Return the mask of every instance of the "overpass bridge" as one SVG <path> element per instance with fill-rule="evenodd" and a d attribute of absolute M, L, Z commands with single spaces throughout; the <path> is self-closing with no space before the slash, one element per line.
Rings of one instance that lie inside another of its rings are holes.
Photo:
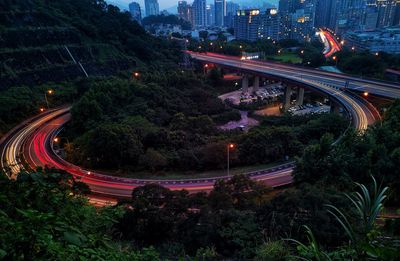
<path fill-rule="evenodd" d="M 76 166 L 66 161 L 58 155 L 53 146 L 54 139 L 62 128 L 70 119 L 70 107 L 62 107 L 37 116 L 22 123 L 11 131 L 0 140 L 0 162 L 1 170 L 8 174 L 10 178 L 16 178 L 19 172 L 46 166 L 64 170 L 89 186 L 93 192 L 113 199 L 130 197 L 133 189 L 136 187 L 151 183 L 156 183 L 174 190 L 186 189 L 191 192 L 208 191 L 212 189 L 216 181 L 223 179 L 227 180 L 231 176 L 176 180 L 137 179 L 117 177 Z M 276 79 L 285 84 L 287 93 L 294 87 L 309 88 L 329 96 L 338 102 L 349 112 L 354 127 L 360 130 L 366 129 L 368 125 L 376 121 L 380 117 L 375 108 L 367 101 L 348 91 L 367 91 L 375 95 L 392 99 L 400 97 L 400 85 L 358 78 L 346 75 L 337 74 L 299 67 L 274 63 L 241 60 L 239 58 L 214 54 L 194 53 L 189 53 L 192 58 L 203 63 L 210 63 L 239 71 L 244 74 L 244 86 L 250 76 L 255 77 L 254 84 L 260 83 L 260 77 Z M 255 180 L 264 182 L 272 187 L 290 184 L 292 181 L 293 161 L 282 165 L 265 170 L 247 173 L 249 177 Z"/>
<path fill-rule="evenodd" d="M 212 53 L 205 53 L 187 52 L 191 58 L 207 65 L 211 64 L 239 72 L 243 74 L 242 89 L 244 90 L 248 89 L 249 77 L 254 77 L 253 84 L 254 89 L 259 88 L 260 78 L 266 78 L 281 81 L 285 89 L 285 94 L 284 105 L 286 109 L 289 107 L 291 94 L 294 88 L 298 88 L 297 95 L 297 101 L 300 106 L 304 98 L 304 88 L 307 88 L 327 96 L 334 101 L 334 108 L 340 103 L 351 117 L 354 127 L 361 130 L 365 130 L 370 125 L 380 118 L 378 110 L 370 103 L 355 93 L 366 93 L 380 97 L 392 99 L 400 98 L 400 85 L 393 83 L 361 78 L 349 75 L 329 72 L 273 62 L 264 62 L 251 60 L 247 60 L 237 57 L 223 55 Z"/>

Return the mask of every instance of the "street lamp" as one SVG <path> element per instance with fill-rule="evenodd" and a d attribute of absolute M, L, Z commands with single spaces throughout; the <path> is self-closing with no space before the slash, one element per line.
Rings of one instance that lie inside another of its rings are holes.
<path fill-rule="evenodd" d="M 51 95 L 55 92 L 54 91 L 50 89 L 48 90 L 44 93 L 45 100 L 47 105 L 47 108 L 49 108 L 49 104 L 48 100 L 47 95 Z"/>
<path fill-rule="evenodd" d="M 203 68 L 203 73 L 204 75 L 207 74 L 207 70 L 209 66 L 208 64 L 205 64 Z"/>
<path fill-rule="evenodd" d="M 230 174 L 230 150 L 233 149 L 234 149 L 235 145 L 232 143 L 231 143 L 227 145 L 227 175 L 229 178 Z"/>
<path fill-rule="evenodd" d="M 40 112 L 44 112 L 45 110 L 46 109 L 42 107 L 38 110 L 40 110 Z"/>
<path fill-rule="evenodd" d="M 67 141 L 67 144 L 70 144 L 68 137 L 55 137 L 53 139 L 54 144 L 55 143 L 59 143 L 61 140 L 63 138 Z"/>
<path fill-rule="evenodd" d="M 140 73 L 138 72 L 134 72 L 133 75 L 134 78 L 138 79 L 140 77 Z"/>
<path fill-rule="evenodd" d="M 336 67 L 337 67 L 338 61 L 337 56 L 333 56 L 332 58 L 335 62 L 336 63 Z"/>
<path fill-rule="evenodd" d="M 365 91 L 364 94 L 363 92 L 364 97 L 368 97 L 369 95 L 369 93 Z"/>

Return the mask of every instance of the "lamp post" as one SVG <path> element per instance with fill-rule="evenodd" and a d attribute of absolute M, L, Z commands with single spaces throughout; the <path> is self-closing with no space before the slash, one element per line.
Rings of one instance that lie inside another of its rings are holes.
<path fill-rule="evenodd" d="M 229 178 L 230 174 L 230 150 L 234 148 L 236 146 L 232 143 L 230 143 L 229 145 L 228 143 L 227 150 L 227 175 Z"/>
<path fill-rule="evenodd" d="M 338 64 L 338 61 L 337 56 L 333 56 L 332 58 L 335 62 L 336 68 Z"/>
<path fill-rule="evenodd" d="M 47 106 L 48 110 L 49 108 L 49 104 L 47 96 L 47 94 L 52 95 L 53 94 L 53 90 L 49 89 L 51 90 L 47 90 L 44 94 L 45 99 Z"/>
<path fill-rule="evenodd" d="M 203 74 L 206 75 L 207 74 L 207 70 L 209 66 L 210 65 L 206 64 L 203 66 Z"/>
<path fill-rule="evenodd" d="M 61 139 L 65 139 L 67 142 L 67 147 L 70 147 L 71 145 L 70 141 L 69 141 L 68 137 L 54 137 L 53 139 L 53 143 L 55 143 L 59 146 L 61 142 Z"/>

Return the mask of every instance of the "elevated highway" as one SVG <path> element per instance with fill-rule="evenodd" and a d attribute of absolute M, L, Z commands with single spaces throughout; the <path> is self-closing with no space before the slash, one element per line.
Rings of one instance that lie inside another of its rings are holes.
<path fill-rule="evenodd" d="M 174 190 L 186 189 L 191 192 L 208 191 L 212 189 L 215 182 L 220 179 L 227 179 L 231 177 L 225 176 L 214 178 L 207 178 L 176 180 L 154 180 L 121 178 L 82 168 L 67 162 L 59 156 L 53 147 L 53 139 L 70 119 L 70 107 L 63 107 L 37 116 L 23 123 L 8 133 L 0 142 L 1 169 L 14 179 L 20 171 L 47 166 L 67 171 L 88 185 L 94 193 L 115 198 L 123 198 L 130 197 L 133 188 L 150 183 L 156 183 Z M 400 97 L 400 86 L 389 83 L 362 79 L 354 77 L 298 67 L 272 63 L 267 63 L 243 60 L 233 57 L 210 54 L 190 53 L 193 59 L 206 63 L 211 63 L 221 66 L 267 77 L 273 77 L 290 83 L 304 86 L 320 92 L 336 100 L 349 112 L 354 127 L 360 130 L 365 130 L 367 126 L 379 119 L 379 114 L 374 107 L 365 100 L 351 93 L 346 89 L 366 91 L 376 95 L 393 99 Z M 294 166 L 293 161 L 276 167 L 257 172 L 247 173 L 252 179 L 264 182 L 274 187 L 292 183 L 292 173 Z"/>

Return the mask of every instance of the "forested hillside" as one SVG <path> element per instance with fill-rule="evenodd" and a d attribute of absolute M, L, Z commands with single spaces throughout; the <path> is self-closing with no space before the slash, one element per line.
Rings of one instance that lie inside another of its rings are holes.
<path fill-rule="evenodd" d="M 47 98 L 51 108 L 66 103 L 71 103 L 90 88 L 90 82 L 96 78 L 107 78 L 111 76 L 117 76 L 129 79 L 134 71 L 157 71 L 163 68 L 167 70 L 177 68 L 180 52 L 178 46 L 172 42 L 164 41 L 153 37 L 145 32 L 142 27 L 132 20 L 129 14 L 120 12 L 118 8 L 107 4 L 102 0 L 97 1 L 85 0 L 0 0 L 0 136 L 17 123 L 31 115 L 38 113 L 40 108 L 47 107 L 44 94 L 49 90 L 53 90 L 53 94 Z"/>
<path fill-rule="evenodd" d="M 71 0 L 1 0 L 0 5 L 0 91 L 15 85 L 36 85 L 51 82 L 57 82 L 89 76 L 104 76 L 116 74 L 150 62 L 154 65 L 161 61 L 166 62 L 178 56 L 167 43 L 156 39 L 147 34 L 137 23 L 131 20 L 129 13 L 123 13 L 116 7 L 107 4 L 102 0 L 97 1 L 81 0 L 77 1 Z"/>

